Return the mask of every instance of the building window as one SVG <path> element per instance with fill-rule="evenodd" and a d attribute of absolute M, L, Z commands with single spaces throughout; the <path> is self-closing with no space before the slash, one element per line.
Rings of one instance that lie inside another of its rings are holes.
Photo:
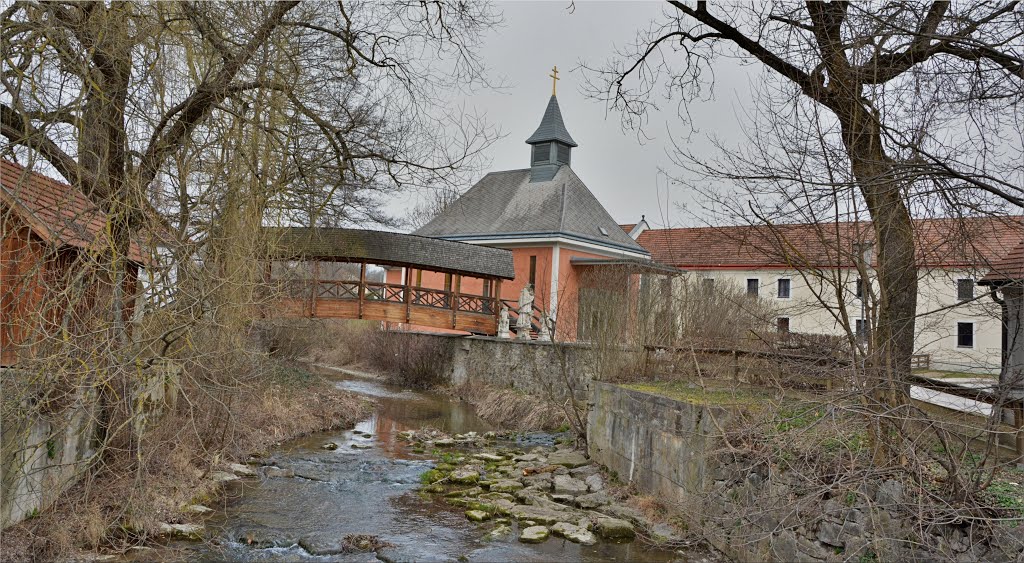
<path fill-rule="evenodd" d="M 531 255 L 529 263 L 529 284 L 534 287 L 536 287 L 535 283 L 537 258 L 536 255 Z"/>
<path fill-rule="evenodd" d="M 703 278 L 702 281 L 702 287 L 704 291 L 710 293 L 714 288 L 715 278 Z"/>
<path fill-rule="evenodd" d="M 958 301 L 968 301 L 974 299 L 974 279 L 957 279 L 957 297 Z"/>
<path fill-rule="evenodd" d="M 533 164 L 548 162 L 550 158 L 550 143 L 541 143 L 533 146 Z"/>
<path fill-rule="evenodd" d="M 957 322 L 957 347 L 962 348 L 974 348 L 974 322 Z"/>
<path fill-rule="evenodd" d="M 556 151 L 556 157 L 558 162 L 566 164 L 570 164 L 570 148 L 568 145 L 564 145 L 560 143 L 555 143 Z"/>
<path fill-rule="evenodd" d="M 482 294 L 484 297 L 490 297 L 491 293 L 491 280 L 485 279 L 483 281 Z"/>
<path fill-rule="evenodd" d="M 747 279 L 746 286 L 747 294 L 751 296 L 758 296 L 759 292 L 759 279 Z"/>
<path fill-rule="evenodd" d="M 862 340 L 866 340 L 868 335 L 868 331 L 867 324 L 865 319 L 856 319 L 855 324 L 855 331 L 857 338 Z"/>
<path fill-rule="evenodd" d="M 791 297 L 791 280 L 787 278 L 783 279 L 779 279 L 777 282 L 778 287 L 777 296 L 778 298 L 787 299 Z"/>
<path fill-rule="evenodd" d="M 863 278 L 859 277 L 856 280 L 855 293 L 856 299 L 863 299 L 864 295 L 864 287 Z"/>
<path fill-rule="evenodd" d="M 786 317 L 779 317 L 777 320 L 777 329 L 779 333 L 786 334 L 790 333 L 790 318 Z"/>

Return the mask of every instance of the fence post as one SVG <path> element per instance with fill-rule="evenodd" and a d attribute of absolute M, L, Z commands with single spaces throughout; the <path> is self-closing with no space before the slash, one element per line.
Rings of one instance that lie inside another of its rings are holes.
<path fill-rule="evenodd" d="M 1016 404 L 1014 410 L 1014 421 L 1016 428 L 1016 451 L 1017 457 L 1016 462 L 1019 468 L 1024 467 L 1024 399 L 1020 399 Z"/>
<path fill-rule="evenodd" d="M 731 354 L 733 363 L 733 377 L 734 381 L 739 381 L 739 371 L 738 351 L 734 349 Z"/>

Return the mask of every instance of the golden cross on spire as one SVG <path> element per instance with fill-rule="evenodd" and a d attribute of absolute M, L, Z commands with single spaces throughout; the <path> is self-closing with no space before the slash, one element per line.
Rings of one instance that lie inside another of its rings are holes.
<path fill-rule="evenodd" d="M 548 75 L 553 79 L 552 86 L 552 95 L 554 96 L 556 93 L 556 88 L 557 80 L 559 80 L 558 75 L 558 71 L 557 66 L 554 66 L 552 70 L 553 70 L 552 74 Z"/>

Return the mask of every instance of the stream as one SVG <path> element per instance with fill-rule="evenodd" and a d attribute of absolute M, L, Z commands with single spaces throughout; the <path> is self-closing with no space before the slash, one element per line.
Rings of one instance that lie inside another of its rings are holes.
<path fill-rule="evenodd" d="M 475 415 L 471 406 L 441 395 L 407 390 L 333 372 L 324 373 L 340 388 L 375 399 L 375 411 L 352 430 L 324 432 L 289 441 L 269 452 L 263 463 L 294 471 L 295 477 L 256 477 L 235 482 L 226 487 L 223 507 L 205 520 L 207 542 L 202 543 L 174 542 L 158 552 L 161 559 L 203 561 L 667 561 L 688 559 L 684 553 L 650 547 L 640 542 L 624 543 L 599 542 L 589 547 L 554 537 L 538 545 L 517 542 L 518 531 L 506 540 L 483 541 L 489 527 L 468 521 L 461 509 L 416 491 L 421 474 L 435 465 L 431 454 L 414 454 L 398 436 L 399 432 L 430 426 L 448 433 L 483 432 L 494 428 Z M 367 534 L 391 545 L 361 552 L 345 550 L 345 537 Z M 532 432 L 507 445 L 525 449 L 553 443 L 554 435 Z M 321 449 L 326 442 L 338 444 L 335 450 Z"/>

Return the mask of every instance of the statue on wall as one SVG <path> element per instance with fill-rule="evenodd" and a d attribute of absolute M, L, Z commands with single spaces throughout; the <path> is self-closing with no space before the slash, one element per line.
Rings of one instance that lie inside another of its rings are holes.
<path fill-rule="evenodd" d="M 510 338 L 509 312 L 508 307 L 503 305 L 500 311 L 498 324 L 497 337 L 500 338 Z"/>
<path fill-rule="evenodd" d="M 535 294 L 532 285 L 527 284 L 521 291 L 518 302 L 517 335 L 517 339 L 529 339 L 530 335 L 532 314 L 534 298 Z"/>
<path fill-rule="evenodd" d="M 540 326 L 537 339 L 538 341 L 549 342 L 551 341 L 551 332 L 550 330 L 551 320 L 546 312 L 542 312 L 540 318 Z"/>

